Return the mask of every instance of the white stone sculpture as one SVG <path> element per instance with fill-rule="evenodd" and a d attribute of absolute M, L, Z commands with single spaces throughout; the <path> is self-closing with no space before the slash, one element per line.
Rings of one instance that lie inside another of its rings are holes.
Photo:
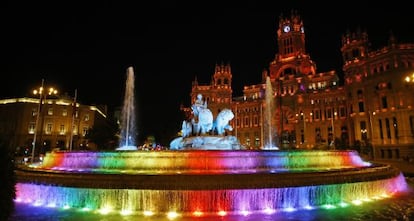
<path fill-rule="evenodd" d="M 215 121 L 213 130 L 217 130 L 217 134 L 219 135 L 223 135 L 226 129 L 227 130 L 232 131 L 233 128 L 229 125 L 229 121 L 233 119 L 234 117 L 234 116 L 233 112 L 229 109 L 226 108 L 221 111 L 220 112 L 217 117 Z"/>

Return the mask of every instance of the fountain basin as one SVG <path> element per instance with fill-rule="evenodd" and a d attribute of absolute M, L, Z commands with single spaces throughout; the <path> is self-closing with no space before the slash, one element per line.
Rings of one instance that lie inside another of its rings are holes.
<path fill-rule="evenodd" d="M 218 151 L 204 150 L 202 151 L 152 151 L 80 152 L 58 152 L 48 153 L 43 164 L 37 167 L 19 168 L 16 172 L 18 184 L 16 186 L 18 200 L 37 205 L 78 208 L 90 210 L 118 211 L 122 213 L 167 213 L 172 211 L 184 214 L 216 214 L 265 212 L 283 209 L 304 209 L 326 205 L 350 203 L 356 200 L 370 200 L 386 197 L 406 191 L 407 187 L 403 174 L 396 168 L 390 165 L 372 164 L 363 161 L 355 151 L 249 151 L 245 150 L 229 151 Z"/>
<path fill-rule="evenodd" d="M 133 174 L 114 174 L 92 173 L 61 171 L 56 171 L 32 169 L 20 169 L 16 171 L 19 182 L 58 186 L 90 188 L 121 189 L 149 189 L 172 190 L 204 190 L 227 189 L 235 189 L 278 188 L 308 186 L 348 183 L 365 182 L 388 179 L 398 177 L 400 173 L 398 169 L 389 165 L 372 165 L 372 166 L 361 168 L 352 168 L 316 171 L 304 171 L 286 172 L 268 173 L 218 174 Z"/>
<path fill-rule="evenodd" d="M 271 173 L 287 171 L 320 171 L 337 169 L 366 167 L 371 164 L 363 161 L 356 151 L 279 151 L 245 150 L 181 150 L 179 151 L 124 151 L 102 152 L 53 152 L 47 153 L 38 169 L 46 170 L 63 171 L 99 173 L 144 174 L 159 174 L 163 173 L 170 174 L 204 174 L 251 173 L 266 172 Z"/>

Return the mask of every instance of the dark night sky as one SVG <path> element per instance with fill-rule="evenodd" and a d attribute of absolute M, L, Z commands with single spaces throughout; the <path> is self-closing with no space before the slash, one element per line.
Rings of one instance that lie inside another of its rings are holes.
<path fill-rule="evenodd" d="M 190 105 L 191 83 L 197 75 L 200 84 L 209 84 L 216 63 L 229 62 L 232 66 L 234 95 L 241 95 L 243 85 L 260 83 L 262 70 L 266 68 L 277 52 L 276 39 L 276 31 L 280 14 L 289 15 L 292 9 L 297 10 L 303 19 L 306 31 L 306 47 L 319 72 L 335 70 L 340 74 L 342 62 L 340 55 L 341 37 L 348 29 L 353 31 L 358 27 L 367 30 L 374 49 L 385 45 L 391 30 L 400 42 L 414 42 L 414 21 L 411 10 L 406 1 L 392 1 L 398 5 L 385 5 L 355 7 L 355 2 L 349 1 L 343 3 L 337 2 L 331 4 L 320 3 L 313 5 L 307 1 L 287 1 L 283 3 L 276 1 L 225 3 L 218 1 L 193 1 L 189 4 L 185 4 L 180 1 L 137 1 L 133 4 L 122 1 L 84 1 L 80 3 L 73 1 L 28 1 L 24 3 L 17 1 L 12 1 L 1 6 L 0 12 L 2 43 L 0 50 L 3 55 L 0 61 L 0 71 L 2 78 L 1 97 L 29 96 L 33 88 L 39 86 L 43 77 L 46 84 L 56 86 L 62 94 L 66 92 L 73 96 L 77 88 L 79 101 L 86 104 L 106 104 L 112 107 L 122 105 L 127 66 L 133 66 L 135 71 L 139 135 L 144 136 L 154 134 L 158 140 L 169 140 L 171 135 L 180 130 L 182 117 L 179 108 L 180 104 Z"/>

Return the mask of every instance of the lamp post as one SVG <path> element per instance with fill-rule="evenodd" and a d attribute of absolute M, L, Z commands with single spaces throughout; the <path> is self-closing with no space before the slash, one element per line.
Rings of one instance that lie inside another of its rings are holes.
<path fill-rule="evenodd" d="M 37 109 L 37 113 L 34 131 L 34 134 L 32 146 L 32 152 L 31 161 L 32 165 L 34 163 L 36 144 L 37 133 L 39 126 L 39 121 L 41 112 L 41 108 L 43 100 L 47 98 L 45 97 L 48 95 L 55 95 L 59 92 L 57 90 L 52 87 L 49 88 L 47 92 L 47 94 L 44 90 L 44 79 L 42 79 L 41 87 L 38 89 L 33 90 L 33 94 L 39 96 L 39 101 Z M 39 129 L 42 131 L 42 128 Z"/>
<path fill-rule="evenodd" d="M 303 137 L 304 135 L 303 142 L 303 147 L 306 148 L 306 115 L 302 112 L 301 111 L 301 116 L 303 123 Z"/>
<path fill-rule="evenodd" d="M 334 120 L 337 115 L 337 113 L 335 110 L 334 112 L 331 119 L 332 135 L 332 142 L 331 140 L 333 148 L 334 150 L 335 148 L 335 129 Z"/>
<path fill-rule="evenodd" d="M 72 151 L 73 141 L 73 129 L 75 121 L 73 120 L 75 120 L 76 110 L 76 104 L 77 94 L 77 90 L 75 90 L 75 94 L 73 103 L 72 116 L 71 124 L 70 129 L 70 135 L 69 150 Z"/>

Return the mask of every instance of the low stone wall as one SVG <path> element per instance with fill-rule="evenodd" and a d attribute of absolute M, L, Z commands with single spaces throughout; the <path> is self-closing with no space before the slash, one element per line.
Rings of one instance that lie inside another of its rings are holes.
<path fill-rule="evenodd" d="M 377 164 L 368 167 L 360 168 L 351 168 L 335 170 L 314 171 L 302 172 L 298 171 L 294 172 L 262 173 L 238 174 L 108 174 L 65 172 L 49 171 L 26 168 L 20 168 L 16 170 L 17 183 L 31 183 L 58 186 L 92 188 L 115 189 L 132 189 L 187 190 L 245 189 L 274 188 L 308 186 L 375 181 L 397 177 L 401 172 L 398 168 L 384 164 Z"/>

